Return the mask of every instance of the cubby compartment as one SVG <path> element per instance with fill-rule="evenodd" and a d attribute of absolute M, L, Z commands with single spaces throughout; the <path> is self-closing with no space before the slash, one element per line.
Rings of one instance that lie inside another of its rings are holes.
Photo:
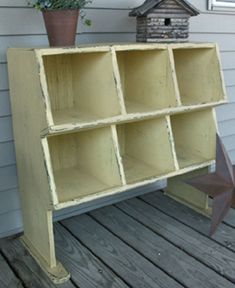
<path fill-rule="evenodd" d="M 157 49 L 153 50 L 116 51 L 116 52 L 121 81 L 122 88 L 127 112 L 130 113 L 146 112 L 177 106 L 177 102 L 175 92 L 175 87 L 173 82 L 172 69 L 169 57 L 168 50 L 164 49 Z"/>
<path fill-rule="evenodd" d="M 43 62 L 53 119 L 56 125 L 68 123 L 82 123 L 115 116 L 120 114 L 120 110 L 115 81 L 113 74 L 112 57 L 110 52 L 94 52 L 86 53 L 82 53 L 60 54 L 43 56 Z"/>
<path fill-rule="evenodd" d="M 225 94 L 221 77 L 220 64 L 215 46 L 209 48 L 185 48 L 173 49 L 176 73 L 180 92 L 181 101 L 183 105 L 192 105 L 199 104 L 212 103 L 225 99 Z"/>
<path fill-rule="evenodd" d="M 184 168 L 192 165 L 199 164 L 215 159 L 215 154 L 216 132 L 217 132 L 215 119 L 212 109 L 207 109 L 205 110 L 180 114 L 171 116 L 171 121 L 176 151 L 177 156 L 180 168 Z"/>
<path fill-rule="evenodd" d="M 166 174 L 175 170 L 173 155 L 169 138 L 167 122 L 165 118 L 160 118 L 158 119 L 146 120 L 142 121 L 117 125 L 117 131 L 119 142 L 120 151 L 123 163 L 127 183 L 132 183 L 157 177 Z"/>
<path fill-rule="evenodd" d="M 82 198 L 86 196 L 122 185 L 113 141 L 110 127 L 106 127 L 97 129 L 50 137 L 48 138 L 48 142 L 52 167 L 56 189 L 60 203 L 76 199 Z"/>

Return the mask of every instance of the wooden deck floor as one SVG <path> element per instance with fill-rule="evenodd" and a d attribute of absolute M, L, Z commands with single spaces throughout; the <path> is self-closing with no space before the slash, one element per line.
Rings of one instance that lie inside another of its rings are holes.
<path fill-rule="evenodd" d="M 87 214 L 65 220 L 55 225 L 56 246 L 58 258 L 71 273 L 71 280 L 65 284 L 57 286 L 63 288 L 77 287 L 84 288 L 96 287 L 105 288 L 123 288 L 127 287 L 142 288 L 156 288 L 160 287 L 171 288 L 189 287 L 194 288 L 220 288 L 235 287 L 235 211 L 231 209 L 230 213 L 213 238 L 207 237 L 210 225 L 210 220 L 175 202 L 158 191 L 139 198 L 135 198 L 118 204 L 100 209 Z M 29 254 L 25 251 L 18 238 L 13 239 L 4 239 L 0 241 L 0 288 L 27 287 L 58 287 L 49 281 Z"/>

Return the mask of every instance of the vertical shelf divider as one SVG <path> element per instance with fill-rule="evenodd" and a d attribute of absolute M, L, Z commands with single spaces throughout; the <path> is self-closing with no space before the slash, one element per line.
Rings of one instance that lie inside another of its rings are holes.
<path fill-rule="evenodd" d="M 171 68 L 172 70 L 171 71 L 173 79 L 173 84 L 174 86 L 176 99 L 178 106 L 182 106 L 182 104 L 181 100 L 179 87 L 176 73 L 174 58 L 173 52 L 171 47 L 169 45 L 168 48 L 168 52 Z"/>
<path fill-rule="evenodd" d="M 176 152 L 175 143 L 174 139 L 173 132 L 171 124 L 170 117 L 168 114 L 166 117 L 168 133 L 169 137 L 170 144 L 172 149 L 172 151 L 174 162 L 175 168 L 177 172 L 180 168 L 179 167 L 179 165 Z"/>
<path fill-rule="evenodd" d="M 51 190 L 53 205 L 57 205 L 59 203 L 58 196 L 56 191 L 56 187 L 55 183 L 53 170 L 52 167 L 52 163 L 49 149 L 48 142 L 46 138 L 42 138 L 41 143 L 42 141 L 42 146 L 45 159 L 46 164 L 45 166 L 47 170 L 49 185 L 51 189 Z"/>
<path fill-rule="evenodd" d="M 124 100 L 124 95 L 123 93 L 121 81 L 119 69 L 117 59 L 116 52 L 114 47 L 111 47 L 111 51 L 113 67 L 113 71 L 115 79 L 116 87 L 118 96 L 119 104 L 121 108 L 121 111 L 122 115 L 126 115 L 127 113 Z"/>
<path fill-rule="evenodd" d="M 121 179 L 123 185 L 126 185 L 127 183 L 125 174 L 124 169 L 123 163 L 120 151 L 119 143 L 118 138 L 116 127 L 116 125 L 112 125 L 111 128 L 112 132 L 112 136 L 114 144 L 116 156 L 118 163 Z"/>
<path fill-rule="evenodd" d="M 52 109 L 49 95 L 47 82 L 46 77 L 46 75 L 43 62 L 42 55 L 40 52 L 41 51 L 37 51 L 35 52 L 39 68 L 39 74 L 41 85 L 42 93 L 45 105 L 46 113 L 48 124 L 50 126 L 54 126 L 54 122 L 52 114 Z"/>
<path fill-rule="evenodd" d="M 227 102 L 228 102 L 228 97 L 226 91 L 224 76 L 222 72 L 222 66 L 221 59 L 220 55 L 219 48 L 218 44 L 216 42 L 215 47 L 217 57 L 218 65 L 220 68 L 220 81 L 222 85 L 223 95 L 224 100 Z"/>

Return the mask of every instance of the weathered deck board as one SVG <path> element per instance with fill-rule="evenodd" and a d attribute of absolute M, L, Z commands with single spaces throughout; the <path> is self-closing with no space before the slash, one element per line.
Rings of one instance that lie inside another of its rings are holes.
<path fill-rule="evenodd" d="M 15 287 L 19 288 L 23 288 L 21 281 L 16 277 L 11 269 L 1 254 L 0 255 L 0 287 L 3 288 L 15 288 Z"/>
<path fill-rule="evenodd" d="M 154 207 L 158 209 L 164 213 L 174 218 L 184 224 L 190 227 L 204 235 L 209 237 L 209 233 L 211 222 L 209 218 L 203 216 L 191 209 L 177 202 L 166 196 L 160 192 L 156 192 L 148 194 L 140 198 L 142 199 Z M 235 229 L 226 225 L 222 223 L 218 228 L 216 233 L 213 235 L 212 239 L 225 246 L 235 252 Z"/>
<path fill-rule="evenodd" d="M 132 199 L 79 216 L 55 224 L 56 251 L 59 259 L 71 274 L 71 281 L 61 285 L 56 285 L 52 283 L 25 249 L 19 238 L 0 240 L 0 288 L 50 288 L 54 287 L 63 288 L 126 288 L 130 287 L 157 288 L 229 288 L 235 287 L 235 263 L 234 224 L 235 210 L 231 209 L 229 214 L 213 238 L 207 237 L 211 219 L 201 216 L 190 209 L 165 196 L 162 192 L 155 192 L 138 198 Z"/>
<path fill-rule="evenodd" d="M 70 232 L 74 235 L 96 255 L 101 258 L 107 266 L 111 267 L 113 271 L 128 283 L 131 287 L 142 287 L 155 288 L 162 287 L 167 288 L 172 287 L 176 288 L 183 287 L 138 253 L 133 249 L 124 243 L 110 232 L 87 215 L 82 215 L 64 221 L 62 222 Z"/>
<path fill-rule="evenodd" d="M 153 232 L 122 212 L 116 208 L 111 206 L 92 212 L 91 215 L 112 232 L 122 239 L 137 250 L 148 259 L 172 276 L 184 285 L 191 288 L 206 288 L 211 287 L 215 288 L 226 287 L 235 287 L 232 283 L 221 277 L 214 271 L 198 261 L 157 234 Z M 234 282 L 235 282 L 235 262 L 233 258 L 228 259 L 233 265 L 229 266 Z M 136 218 L 144 217 L 144 214 L 139 214 Z M 146 204 L 146 209 L 148 212 L 148 207 Z M 234 269 L 233 273 L 231 272 L 232 268 Z M 152 217 L 156 217 L 153 213 Z"/>
<path fill-rule="evenodd" d="M 233 252 L 197 232 L 158 210 L 140 200 L 135 198 L 118 204 L 117 207 L 144 225 L 155 232 L 159 235 L 175 245 L 179 248 L 214 270 L 215 271 L 222 276 L 234 282 L 235 282 L 235 256 Z"/>
<path fill-rule="evenodd" d="M 71 274 L 71 278 L 74 283 L 80 288 L 90 288 L 94 287 L 111 288 L 125 288 L 129 287 L 116 275 L 110 270 L 87 249 L 76 239 L 64 228 L 59 224 L 55 224 L 55 235 L 57 255 L 63 264 Z"/>
<path fill-rule="evenodd" d="M 228 225 L 234 228 L 235 228 L 235 209 L 231 208 L 228 213 L 223 222 Z"/>
<path fill-rule="evenodd" d="M 25 287 L 42 288 L 54 288 L 59 286 L 53 284 L 47 276 L 41 269 L 35 261 L 31 256 L 25 249 L 21 242 L 18 237 L 18 239 L 8 240 L 0 240 L 0 250 L 11 264 L 11 265 L 16 272 L 18 276 L 22 281 Z M 66 283 L 59 285 L 60 288 L 76 288 L 71 281 L 66 282 Z M 13 288 L 18 286 L 12 286 Z"/>

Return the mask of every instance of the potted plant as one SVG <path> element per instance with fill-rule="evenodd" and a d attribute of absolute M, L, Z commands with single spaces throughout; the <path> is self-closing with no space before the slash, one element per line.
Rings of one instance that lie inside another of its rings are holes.
<path fill-rule="evenodd" d="M 42 12 L 44 20 L 50 46 L 58 47 L 59 46 L 74 46 L 75 44 L 76 33 L 79 14 L 83 21 L 84 25 L 91 25 L 91 21 L 85 18 L 85 14 L 80 10 L 88 4 L 92 2 L 92 0 L 35 0 L 28 3 Z"/>

